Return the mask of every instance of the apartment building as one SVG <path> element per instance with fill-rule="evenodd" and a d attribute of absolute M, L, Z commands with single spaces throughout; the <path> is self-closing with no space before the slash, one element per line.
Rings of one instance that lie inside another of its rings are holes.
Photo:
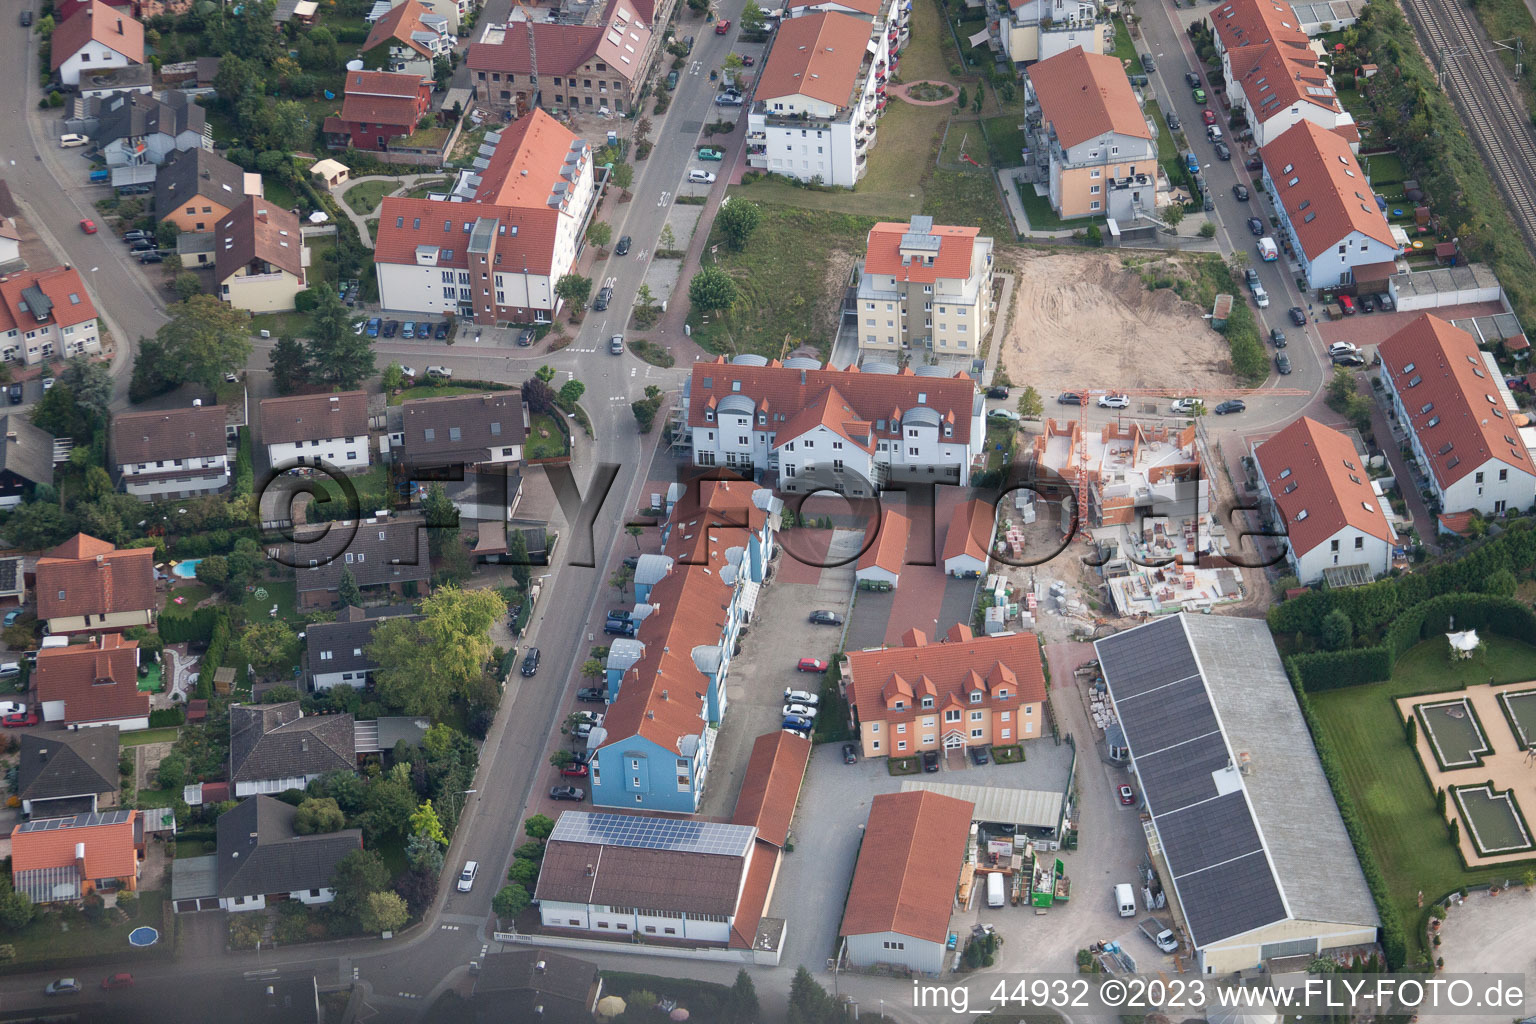
<path fill-rule="evenodd" d="M 304 245 L 298 217 L 264 198 L 248 197 L 219 222 L 216 228 L 215 275 L 219 296 L 233 307 L 255 313 L 280 312 L 294 309 L 297 295 L 306 288 L 306 273 L 309 261 L 309 248 Z"/>
<path fill-rule="evenodd" d="M 1114 30 L 1108 20 L 1100 18 L 1098 5 L 1088 0 L 1008 0 L 1005 11 L 999 4 L 993 32 L 1003 52 L 1019 71 L 1024 64 L 1054 57 L 1075 47 L 1094 54 L 1103 54 Z"/>
<path fill-rule="evenodd" d="M 35 271 L 27 270 L 0 277 L 0 360 L 31 366 L 48 359 L 99 354 L 101 350 L 97 312 L 78 271 L 72 267 L 64 266 Z"/>
<path fill-rule="evenodd" d="M 230 481 L 229 439 L 224 406 L 200 406 L 181 409 L 117 414 L 111 424 L 111 460 L 124 491 L 142 501 L 151 502 L 221 492 Z"/>
<path fill-rule="evenodd" d="M 269 464 L 276 472 L 295 466 L 326 466 L 344 473 L 365 471 L 372 460 L 367 417 L 367 396 L 362 390 L 335 394 L 307 395 L 265 399 L 259 405 L 263 442 L 267 445 Z"/>
<path fill-rule="evenodd" d="M 1124 221 L 1156 211 L 1159 188 L 1156 141 L 1120 61 L 1112 56 L 1092 53 L 1078 47 L 1037 63 L 1028 70 L 1027 93 L 1030 102 L 1038 104 L 1042 120 L 1033 158 L 1048 162 L 1049 199 L 1052 209 L 1061 217 L 1106 216 Z"/>
<path fill-rule="evenodd" d="M 452 51 L 452 40 L 447 19 L 431 11 L 417 0 L 405 0 L 374 23 L 360 51 L 366 63 L 390 72 L 415 74 L 426 78 L 433 75 L 435 61 L 439 58 L 447 58 Z"/>
<path fill-rule="evenodd" d="M 985 334 L 991 327 L 991 293 L 993 241 L 973 227 L 935 226 L 931 217 L 914 215 L 909 223 L 881 222 L 870 230 L 858 291 L 859 345 L 861 355 L 897 353 L 914 348 L 942 355 L 974 356 L 982 350 Z"/>

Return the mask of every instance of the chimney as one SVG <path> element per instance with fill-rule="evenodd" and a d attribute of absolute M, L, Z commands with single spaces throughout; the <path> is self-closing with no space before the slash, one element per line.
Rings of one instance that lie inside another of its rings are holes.
<path fill-rule="evenodd" d="M 124 34 L 123 22 L 121 18 L 117 18 L 117 30 L 120 35 Z"/>
<path fill-rule="evenodd" d="M 307 737 L 301 737 L 301 752 L 307 753 L 308 748 L 307 741 Z"/>
<path fill-rule="evenodd" d="M 646 713 L 646 718 L 649 720 L 654 720 L 654 711 L 648 709 Z"/>
<path fill-rule="evenodd" d="M 13 431 L 7 431 L 6 436 L 7 441 L 15 441 L 17 438 L 17 433 Z"/>
<path fill-rule="evenodd" d="M 669 699 L 669 692 L 666 688 L 661 691 L 661 698 L 664 702 Z"/>
<path fill-rule="evenodd" d="M 104 554 L 98 553 L 95 557 L 96 562 L 98 566 L 104 565 Z"/>

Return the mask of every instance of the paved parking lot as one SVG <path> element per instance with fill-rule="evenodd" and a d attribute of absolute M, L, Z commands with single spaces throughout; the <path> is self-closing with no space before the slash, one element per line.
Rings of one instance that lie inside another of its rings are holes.
<path fill-rule="evenodd" d="M 845 649 L 852 650 L 898 644 L 902 635 L 910 629 L 919 628 L 932 637 L 942 635 L 955 623 L 970 624 L 971 612 L 979 580 L 948 577 L 936 566 L 908 566 L 902 570 L 900 588 L 889 592 L 859 591 L 850 617 Z"/>

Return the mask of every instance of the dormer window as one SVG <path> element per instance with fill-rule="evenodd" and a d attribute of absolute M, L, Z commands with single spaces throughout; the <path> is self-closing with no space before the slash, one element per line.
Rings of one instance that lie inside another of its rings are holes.
<path fill-rule="evenodd" d="M 931 709 L 934 705 L 934 698 L 931 696 L 926 696 L 922 698 L 922 707 L 925 709 Z"/>
<path fill-rule="evenodd" d="M 998 690 L 997 697 L 999 699 L 1006 699 L 1009 695 L 1009 691 L 1005 687 Z"/>
<path fill-rule="evenodd" d="M 899 699 L 894 702 L 893 707 L 896 710 L 904 710 L 905 706 L 905 701 Z"/>
<path fill-rule="evenodd" d="M 711 409 L 707 409 L 705 412 L 705 417 L 707 421 L 712 423 L 715 419 L 714 411 Z"/>
<path fill-rule="evenodd" d="M 976 704 L 981 703 L 983 695 L 981 691 L 977 690 L 970 691 L 969 697 L 970 703 Z"/>

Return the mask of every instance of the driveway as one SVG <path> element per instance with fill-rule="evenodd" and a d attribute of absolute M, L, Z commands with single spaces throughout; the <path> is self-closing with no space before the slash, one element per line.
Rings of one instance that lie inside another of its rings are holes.
<path fill-rule="evenodd" d="M 1460 904 L 1451 904 L 1441 930 L 1442 942 L 1438 952 L 1445 960 L 1445 972 L 1452 973 L 1523 974 L 1528 977 L 1536 973 L 1536 895 L 1522 888 L 1511 888 L 1491 897 L 1487 892 L 1473 892 Z M 1511 1007 L 1498 1012 L 1461 1018 L 1469 1024 L 1501 1024 L 1536 1012 L 1536 998 L 1528 992 L 1524 1007 Z"/>

